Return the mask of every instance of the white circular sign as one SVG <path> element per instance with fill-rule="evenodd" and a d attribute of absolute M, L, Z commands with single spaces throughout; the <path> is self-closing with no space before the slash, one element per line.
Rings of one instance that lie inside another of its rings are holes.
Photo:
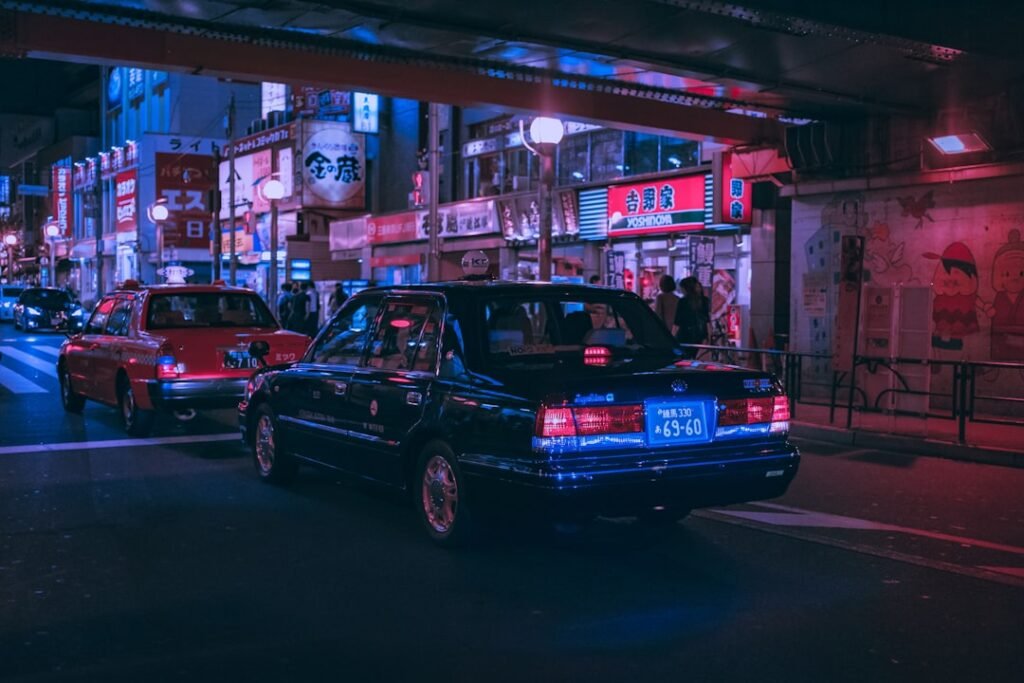
<path fill-rule="evenodd" d="M 365 156 L 361 136 L 354 135 L 342 128 L 328 127 L 314 132 L 306 141 L 303 148 L 303 177 L 306 188 L 322 203 L 332 206 L 343 206 L 355 199 L 361 199 L 365 176 Z"/>
<path fill-rule="evenodd" d="M 467 252 L 462 258 L 461 265 L 465 275 L 483 275 L 487 273 L 490 265 L 489 259 L 483 251 L 475 250 Z"/>

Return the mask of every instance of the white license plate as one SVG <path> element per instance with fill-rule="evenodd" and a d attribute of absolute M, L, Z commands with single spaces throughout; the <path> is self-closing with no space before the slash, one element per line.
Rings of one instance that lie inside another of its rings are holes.
<path fill-rule="evenodd" d="M 708 409 L 708 401 L 655 400 L 646 402 L 647 438 L 649 446 L 680 445 L 709 442 L 711 438 Z"/>

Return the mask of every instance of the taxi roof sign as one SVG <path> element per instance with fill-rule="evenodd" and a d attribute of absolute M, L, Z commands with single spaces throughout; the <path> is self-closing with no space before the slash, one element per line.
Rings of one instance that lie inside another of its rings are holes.
<path fill-rule="evenodd" d="M 479 250 L 468 251 L 462 258 L 461 263 L 464 274 L 468 277 L 478 277 L 485 276 L 488 272 L 490 265 L 490 260 L 484 252 Z"/>

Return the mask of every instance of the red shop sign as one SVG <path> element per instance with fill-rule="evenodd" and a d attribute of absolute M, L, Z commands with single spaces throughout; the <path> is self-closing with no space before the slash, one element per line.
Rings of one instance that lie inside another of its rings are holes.
<path fill-rule="evenodd" d="M 613 186 L 609 187 L 608 196 L 609 235 L 613 237 L 620 236 L 631 236 L 703 229 L 705 224 L 705 184 L 704 175 L 698 174 L 666 179 L 658 179 L 636 184 Z"/>
<path fill-rule="evenodd" d="M 748 225 L 752 222 L 752 183 L 748 180 L 735 177 L 732 170 L 732 160 L 733 154 L 731 150 L 723 152 L 714 159 L 713 168 L 714 206 L 713 223 Z"/>
<path fill-rule="evenodd" d="M 116 232 L 129 232 L 137 230 L 137 175 L 135 169 L 118 173 L 115 177 L 115 196 Z"/>
<path fill-rule="evenodd" d="M 211 214 L 208 199 L 215 186 L 213 160 L 211 156 L 195 154 L 164 153 L 158 152 L 156 156 L 156 190 L 158 197 L 165 199 L 169 215 L 163 226 L 164 247 L 206 248 L 209 242 L 208 227 L 211 221 Z"/>
<path fill-rule="evenodd" d="M 418 217 L 417 212 L 407 212 L 399 214 L 371 217 L 367 219 L 367 236 L 369 244 L 379 244 L 415 241 L 420 239 Z"/>

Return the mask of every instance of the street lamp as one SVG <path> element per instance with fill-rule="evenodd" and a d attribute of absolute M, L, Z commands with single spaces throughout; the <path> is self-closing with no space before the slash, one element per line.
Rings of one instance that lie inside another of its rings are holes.
<path fill-rule="evenodd" d="M 540 209 L 540 233 L 538 237 L 538 279 L 542 281 L 550 281 L 552 272 L 552 192 L 554 181 L 554 159 L 555 149 L 564 136 L 564 125 L 560 119 L 549 117 L 535 117 L 530 125 L 530 135 L 534 145 L 530 145 L 523 133 L 523 122 L 520 120 L 520 134 L 525 146 L 541 159 L 541 184 L 539 189 Z"/>
<path fill-rule="evenodd" d="M 285 186 L 275 174 L 271 174 L 268 180 L 259 187 L 264 198 L 269 200 L 271 212 L 270 233 L 270 256 L 268 292 L 268 303 L 272 308 L 272 310 L 276 310 L 276 304 L 278 284 L 278 264 L 277 260 L 278 242 L 278 209 L 277 202 L 285 196 Z"/>
<path fill-rule="evenodd" d="M 163 224 L 169 217 L 169 210 L 167 206 L 167 199 L 166 197 L 155 200 L 147 209 L 147 215 L 150 221 L 154 223 L 156 231 L 158 254 L 158 270 L 164 269 L 164 237 Z"/>
<path fill-rule="evenodd" d="M 61 229 L 58 223 L 50 221 L 44 227 L 44 233 L 49 247 L 48 254 L 49 261 L 50 285 L 57 286 L 55 265 L 56 257 L 55 259 L 56 252 L 54 244 L 54 240 L 61 235 Z"/>
<path fill-rule="evenodd" d="M 14 256 L 14 249 L 18 242 L 18 236 L 14 233 L 9 233 L 4 236 L 3 241 L 6 248 L 7 258 L 8 279 L 10 283 L 14 281 L 14 271 L 15 267 Z"/>

